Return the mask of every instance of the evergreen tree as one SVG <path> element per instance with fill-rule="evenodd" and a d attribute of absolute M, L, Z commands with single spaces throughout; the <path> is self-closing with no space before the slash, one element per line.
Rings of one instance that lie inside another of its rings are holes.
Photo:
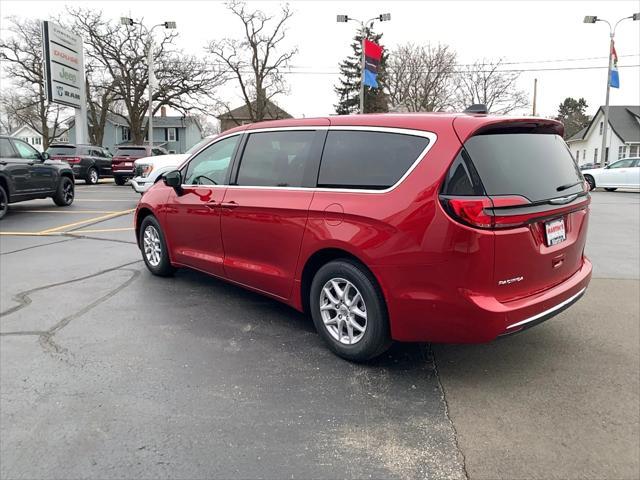
<path fill-rule="evenodd" d="M 341 77 L 339 81 L 339 85 L 333 88 L 339 97 L 338 104 L 334 106 L 339 115 L 359 113 L 359 100 L 362 71 L 362 39 L 365 32 L 360 27 L 351 45 L 353 53 L 340 63 Z M 364 102 L 364 113 L 388 112 L 388 97 L 386 91 L 386 68 L 387 54 L 384 48 L 378 72 L 377 80 L 379 87 L 374 89 L 365 85 Z M 366 38 L 379 45 L 382 35 L 374 33 L 371 29 L 366 28 Z"/>
<path fill-rule="evenodd" d="M 590 118 L 586 113 L 588 106 L 586 101 L 583 97 L 576 100 L 572 97 L 568 97 L 559 105 L 557 119 L 565 125 L 565 138 L 569 138 L 589 124 Z"/>

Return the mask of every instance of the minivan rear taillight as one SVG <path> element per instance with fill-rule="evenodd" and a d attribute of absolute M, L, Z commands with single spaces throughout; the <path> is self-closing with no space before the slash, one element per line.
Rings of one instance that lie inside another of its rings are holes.
<path fill-rule="evenodd" d="M 521 196 L 502 196 L 490 197 L 486 196 L 470 197 L 454 197 L 443 195 L 439 198 L 445 210 L 456 220 L 473 227 L 485 229 L 501 229 L 521 227 L 538 220 L 555 216 L 586 208 L 590 201 L 590 197 L 584 196 L 579 202 L 568 205 L 558 206 L 546 204 L 533 205 L 525 198 Z M 527 212 L 517 211 L 522 207 L 526 208 Z"/>

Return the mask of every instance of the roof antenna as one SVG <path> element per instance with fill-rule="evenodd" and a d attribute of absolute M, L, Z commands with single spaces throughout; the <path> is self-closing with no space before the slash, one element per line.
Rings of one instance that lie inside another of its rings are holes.
<path fill-rule="evenodd" d="M 480 114 L 488 114 L 488 110 L 486 105 L 484 104 L 473 104 L 465 109 L 463 113 Z"/>

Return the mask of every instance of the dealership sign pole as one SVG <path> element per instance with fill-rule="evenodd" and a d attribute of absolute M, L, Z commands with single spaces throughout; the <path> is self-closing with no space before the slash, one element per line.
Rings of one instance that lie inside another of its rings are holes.
<path fill-rule="evenodd" d="M 88 143 L 87 112 L 82 38 L 69 30 L 49 21 L 43 21 L 43 52 L 45 79 L 45 93 L 48 101 L 75 108 L 75 119 L 76 143 Z"/>

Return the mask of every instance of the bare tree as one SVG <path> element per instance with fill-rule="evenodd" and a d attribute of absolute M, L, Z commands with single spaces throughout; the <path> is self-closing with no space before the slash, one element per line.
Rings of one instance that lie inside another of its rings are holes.
<path fill-rule="evenodd" d="M 391 105 L 396 108 L 402 107 L 411 112 L 419 112 L 440 111 L 452 106 L 454 89 L 453 78 L 455 71 L 456 53 L 446 45 L 416 45 L 411 42 L 398 47 L 390 54 L 387 69 L 387 83 L 389 90 Z"/>
<path fill-rule="evenodd" d="M 297 48 L 278 53 L 281 42 L 285 39 L 286 33 L 285 23 L 293 14 L 288 5 L 282 6 L 279 17 L 269 16 L 260 10 L 248 10 L 244 2 L 234 1 L 227 4 L 228 9 L 243 23 L 244 39 L 226 39 L 210 42 L 209 49 L 215 60 L 223 64 L 228 70 L 230 78 L 237 81 L 251 120 L 255 122 L 265 119 L 269 113 L 267 102 L 277 95 L 287 91 L 286 84 L 281 71 L 297 52 Z M 231 111 L 227 105 L 227 111 Z"/>
<path fill-rule="evenodd" d="M 147 92 L 148 78 L 147 53 L 151 43 L 151 33 L 140 21 L 131 27 L 126 27 L 104 18 L 102 12 L 82 9 L 68 9 L 68 13 L 75 31 L 83 36 L 86 46 L 86 57 L 94 66 L 94 71 L 103 75 L 108 79 L 97 89 L 96 106 L 103 105 L 110 97 L 112 102 L 106 109 L 113 112 L 119 105 L 126 114 L 134 143 L 142 143 L 147 133 L 148 123 L 144 121 L 148 110 L 148 96 Z M 170 32 L 165 31 L 161 39 L 155 42 L 153 57 L 156 81 L 153 91 L 153 113 L 157 112 L 162 106 L 170 107 L 184 114 L 194 111 L 208 112 L 208 99 L 212 105 L 214 92 L 225 80 L 222 70 L 208 66 L 198 58 L 175 47 L 174 41 L 178 34 L 174 31 Z"/>
<path fill-rule="evenodd" d="M 88 131 L 90 143 L 94 145 L 102 145 L 104 138 L 104 132 L 108 115 L 115 107 L 114 103 L 117 98 L 117 93 L 114 80 L 94 63 L 96 62 L 91 62 L 86 66 L 85 87 L 87 104 L 88 126 Z"/>
<path fill-rule="evenodd" d="M 49 144 L 67 130 L 63 125 L 63 112 L 71 112 L 56 104 L 46 101 L 44 89 L 44 77 L 41 39 L 42 41 L 41 24 L 38 20 L 9 17 L 11 35 L 0 37 L 0 56 L 5 64 L 4 72 L 11 86 L 11 94 L 3 93 L 2 98 L 2 107 L 6 115 L 11 116 L 14 120 L 31 127 L 43 137 L 43 149 L 48 148 Z"/>
<path fill-rule="evenodd" d="M 463 109 L 473 104 L 485 104 L 490 112 L 497 114 L 505 114 L 527 106 L 529 102 L 526 93 L 517 87 L 517 81 L 521 73 L 517 72 L 500 70 L 502 60 L 493 61 L 484 59 L 478 61 L 459 70 L 456 76 L 456 105 L 458 109 Z"/>

